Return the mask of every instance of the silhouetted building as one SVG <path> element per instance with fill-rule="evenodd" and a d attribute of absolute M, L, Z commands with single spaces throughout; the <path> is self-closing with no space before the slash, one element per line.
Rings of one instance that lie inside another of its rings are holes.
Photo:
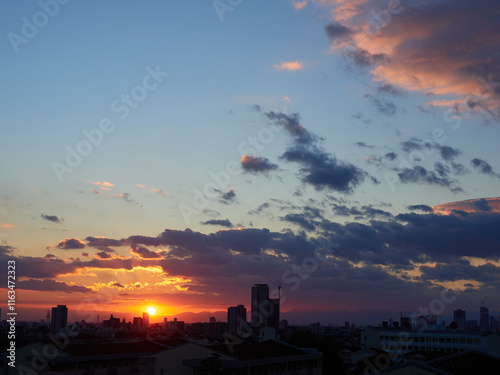
<path fill-rule="evenodd" d="M 140 317 L 134 317 L 133 320 L 133 325 L 138 326 L 142 326 L 142 318 Z"/>
<path fill-rule="evenodd" d="M 461 329 L 465 328 L 466 317 L 466 313 L 464 310 L 458 309 L 453 311 L 453 321 L 455 321 L 459 329 Z"/>
<path fill-rule="evenodd" d="M 269 314 L 270 307 L 269 296 L 269 288 L 267 284 L 253 284 L 251 291 L 251 323 L 262 324 L 263 326 L 267 326 L 267 318 Z"/>
<path fill-rule="evenodd" d="M 58 305 L 57 307 L 53 307 L 52 309 L 51 320 L 51 332 L 53 333 L 57 333 L 61 330 L 65 328 L 67 324 L 68 309 L 67 309 L 66 305 Z"/>
<path fill-rule="evenodd" d="M 215 317 L 210 317 L 209 320 L 210 323 L 216 323 L 217 321 Z"/>
<path fill-rule="evenodd" d="M 246 309 L 243 304 L 238 306 L 228 307 L 228 315 L 227 319 L 228 325 L 228 329 L 229 333 L 237 336 L 241 336 L 243 332 L 241 332 L 244 325 L 245 327 L 246 319 Z"/>
<path fill-rule="evenodd" d="M 406 329 L 411 329 L 411 317 L 407 317 L 401 316 L 400 319 L 400 327 Z"/>
<path fill-rule="evenodd" d="M 146 327 L 149 327 L 150 323 L 149 319 L 150 317 L 149 313 L 145 312 L 143 312 L 142 325 Z"/>
<path fill-rule="evenodd" d="M 268 326 L 275 329 L 277 333 L 279 328 L 280 318 L 280 300 L 278 299 L 269 299 L 270 303 L 271 309 L 269 313 L 268 320 Z"/>
<path fill-rule="evenodd" d="M 120 319 L 118 318 L 114 318 L 113 315 L 111 315 L 109 320 L 103 320 L 103 327 L 108 327 L 114 329 L 112 330 L 116 330 L 120 328 Z"/>
<path fill-rule="evenodd" d="M 481 306 L 480 309 L 480 323 L 479 325 L 481 330 L 489 330 L 489 310 L 487 307 L 483 306 Z"/>

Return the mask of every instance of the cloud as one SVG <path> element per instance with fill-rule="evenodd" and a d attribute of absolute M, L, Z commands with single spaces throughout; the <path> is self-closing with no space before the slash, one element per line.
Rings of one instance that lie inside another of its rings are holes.
<path fill-rule="evenodd" d="M 376 146 L 365 144 L 367 143 L 359 141 L 354 144 L 358 146 L 359 146 L 359 147 L 372 149 Z"/>
<path fill-rule="evenodd" d="M 168 192 L 165 192 L 161 189 L 157 189 L 153 187 L 151 188 L 151 192 L 156 194 L 165 196 L 168 195 Z"/>
<path fill-rule="evenodd" d="M 327 26 L 325 31 L 330 40 L 331 52 L 341 52 L 357 65 L 370 66 L 375 81 L 381 84 L 389 84 L 402 89 L 426 93 L 431 91 L 439 98 L 433 101 L 435 105 L 452 106 L 458 102 L 467 111 L 484 111 L 488 113 L 499 107 L 500 93 L 500 57 L 498 53 L 499 41 L 490 35 L 495 35 L 500 4 L 486 0 L 471 1 L 467 0 L 441 1 L 398 2 L 389 10 L 386 1 L 322 1 L 316 3 L 321 7 L 326 7 L 326 12 L 332 15 L 332 23 Z M 386 55 L 385 59 L 374 60 L 373 56 Z"/>
<path fill-rule="evenodd" d="M 15 247 L 10 246 L 6 245 L 0 245 L 0 256 L 7 255 L 13 254 L 12 253 L 15 248 Z"/>
<path fill-rule="evenodd" d="M 65 239 L 60 241 L 56 246 L 56 247 L 64 250 L 77 249 L 82 249 L 86 246 L 84 242 L 76 238 L 67 238 Z"/>
<path fill-rule="evenodd" d="M 146 248 L 141 246 L 137 246 L 139 247 L 134 247 L 130 250 L 135 254 L 137 254 L 140 258 L 145 259 L 157 259 L 161 258 L 161 255 Z"/>
<path fill-rule="evenodd" d="M 406 92 L 400 88 L 390 84 L 386 83 L 378 85 L 377 90 L 378 93 L 394 95 L 395 96 L 403 96 Z"/>
<path fill-rule="evenodd" d="M 75 292 L 88 293 L 95 293 L 90 289 L 84 286 L 70 285 L 64 282 L 60 282 L 48 279 L 43 280 L 29 279 L 30 280 L 18 281 L 17 284 L 17 288 L 25 290 L 43 291 L 71 293 Z"/>
<path fill-rule="evenodd" d="M 234 227 L 233 226 L 233 224 L 227 219 L 212 219 L 201 223 L 204 225 L 211 225 L 220 226 L 230 228 Z"/>
<path fill-rule="evenodd" d="M 477 199 L 474 199 L 448 203 L 439 205 L 433 207 L 435 213 L 446 215 L 455 213 L 459 213 L 462 215 L 470 213 L 500 213 L 500 198 L 481 198 Z"/>
<path fill-rule="evenodd" d="M 350 163 L 340 161 L 333 156 L 325 152 L 315 148 L 308 148 L 304 146 L 299 145 L 290 148 L 284 152 L 281 158 L 289 162 L 294 162 L 301 165 L 301 180 L 305 183 L 314 186 L 316 190 L 328 189 L 344 193 L 352 193 L 354 189 L 367 177 L 367 173 Z"/>
<path fill-rule="evenodd" d="M 274 125 L 283 127 L 288 134 L 292 137 L 293 145 L 289 146 L 279 159 L 289 162 L 293 162 L 300 165 L 300 178 L 303 183 L 312 185 L 317 190 L 329 189 L 344 193 L 352 193 L 354 188 L 362 182 L 369 174 L 350 163 L 341 161 L 334 156 L 326 152 L 321 148 L 317 144 L 320 139 L 300 124 L 300 115 L 296 113 L 290 115 L 272 111 L 264 114 L 268 119 L 274 122 Z M 370 177 L 373 182 L 378 183 L 376 179 Z"/>
<path fill-rule="evenodd" d="M 270 162 L 267 158 L 261 157 L 255 157 L 251 155 L 243 155 L 241 158 L 241 163 L 242 167 L 245 172 L 254 174 L 261 173 L 265 174 L 273 170 L 279 169 L 277 165 Z"/>
<path fill-rule="evenodd" d="M 292 4 L 295 10 L 301 10 L 305 8 L 307 4 L 307 0 L 299 1 L 294 1 L 292 0 Z"/>
<path fill-rule="evenodd" d="M 366 98 L 372 103 L 379 112 L 389 116 L 392 116 L 396 114 L 398 110 L 398 108 L 393 102 L 388 100 L 384 98 L 376 97 L 373 95 L 368 93 L 363 96 Z"/>
<path fill-rule="evenodd" d="M 233 188 L 231 188 L 226 192 L 222 192 L 222 191 L 218 189 L 213 189 L 220 194 L 219 198 L 219 202 L 223 204 L 228 205 L 233 204 L 237 202 L 236 195 L 236 194 Z"/>
<path fill-rule="evenodd" d="M 98 186 L 103 190 L 110 191 L 115 185 L 111 183 L 107 182 L 96 181 L 98 182 L 93 182 L 93 185 L 97 185 Z"/>
<path fill-rule="evenodd" d="M 390 153 L 387 153 L 384 157 L 389 160 L 392 161 L 393 161 L 397 158 L 397 154 L 393 152 L 388 152 Z"/>
<path fill-rule="evenodd" d="M 95 254 L 95 256 L 99 259 L 103 260 L 107 259 L 111 259 L 114 257 L 107 252 L 103 251 Z"/>
<path fill-rule="evenodd" d="M 412 211 L 418 210 L 424 212 L 429 213 L 433 213 L 434 211 L 432 207 L 427 205 L 419 204 L 421 205 L 411 205 L 407 206 L 408 209 Z"/>
<path fill-rule="evenodd" d="M 499 175 L 493 171 L 493 169 L 491 165 L 486 161 L 478 158 L 475 158 L 471 160 L 471 162 L 472 166 L 480 172 L 480 173 L 493 176 L 499 177 Z"/>
<path fill-rule="evenodd" d="M 295 61 L 290 61 L 288 62 L 283 62 L 279 64 L 274 65 L 274 68 L 280 71 L 284 70 L 293 71 L 301 70 L 305 67 L 303 62 Z"/>
<path fill-rule="evenodd" d="M 276 112 L 272 111 L 264 114 L 269 120 L 273 121 L 276 125 L 284 128 L 284 130 L 288 132 L 297 143 L 305 144 L 309 144 L 313 143 L 317 138 L 312 134 L 300 124 L 300 115 L 297 113 L 293 113 L 289 115 L 284 113 Z"/>
<path fill-rule="evenodd" d="M 114 250 L 109 248 L 110 247 L 118 247 L 123 246 L 123 244 L 121 240 L 108 239 L 109 238 L 99 237 L 94 237 L 90 236 L 84 239 L 87 241 L 87 246 L 96 248 L 109 252 L 114 252 Z"/>
<path fill-rule="evenodd" d="M 49 221 L 56 223 L 62 223 L 60 222 L 64 220 L 63 219 L 59 219 L 57 216 L 53 215 L 49 215 L 41 214 L 41 217 L 46 220 Z"/>
<path fill-rule="evenodd" d="M 115 197 L 121 198 L 125 200 L 126 202 L 130 203 L 134 203 L 141 207 L 142 207 L 142 205 L 138 203 L 135 199 L 132 198 L 130 193 L 126 192 L 127 193 L 123 193 L 115 195 Z"/>
<path fill-rule="evenodd" d="M 454 193 L 463 192 L 463 189 L 458 185 L 458 181 L 449 177 L 446 170 L 441 169 L 442 164 L 436 163 L 434 171 L 430 171 L 421 166 L 417 166 L 406 168 L 402 168 L 398 173 L 399 181 L 406 184 L 413 183 L 442 186 L 447 188 Z"/>
<path fill-rule="evenodd" d="M 337 41 L 340 39 L 348 39 L 350 40 L 352 36 L 355 32 L 349 28 L 337 22 L 331 22 L 325 27 L 325 31 L 327 36 L 332 42 Z"/>

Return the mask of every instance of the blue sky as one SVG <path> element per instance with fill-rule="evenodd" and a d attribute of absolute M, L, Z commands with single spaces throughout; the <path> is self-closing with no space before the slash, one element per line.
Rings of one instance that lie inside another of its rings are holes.
<path fill-rule="evenodd" d="M 499 244 L 493 229 L 497 220 L 498 172 L 498 46 L 494 18 L 500 8 L 487 2 L 443 1 L 438 4 L 400 1 L 390 13 L 384 1 L 359 1 L 350 5 L 343 1 L 252 1 L 230 2 L 203 1 L 149 2 L 115 1 L 5 2 L 0 5 L 0 52 L 3 62 L 0 96 L 2 135 L 0 139 L 0 243 L 3 255 L 27 262 L 45 261 L 50 272 L 18 274 L 32 297 L 34 291 L 43 291 L 43 301 L 88 299 L 105 289 L 163 306 L 170 297 L 183 309 L 220 308 L 233 303 L 226 282 L 196 269 L 202 263 L 226 273 L 213 263 L 219 255 L 234 271 L 234 289 L 270 278 L 280 280 L 286 269 L 302 262 L 320 238 L 335 242 L 349 251 L 336 250 L 315 275 L 289 300 L 289 309 L 300 307 L 299 299 L 308 297 L 316 309 L 334 309 L 334 305 L 316 303 L 320 298 L 341 298 L 343 308 L 359 309 L 365 279 L 382 288 L 389 279 L 397 299 L 422 291 L 417 301 L 424 304 L 452 279 L 460 280 L 464 306 L 472 308 L 500 287 L 499 253 L 453 253 L 453 240 L 441 252 L 415 238 L 420 222 L 433 223 L 428 236 L 452 236 L 456 228 L 481 225 L 468 239 L 487 238 L 486 249 Z M 117 281 L 123 288 L 108 283 L 128 266 L 142 287 Z M 353 297 L 331 289 L 357 276 L 360 282 Z M 274 237 L 246 254 L 247 235 L 257 238 L 268 230 Z M 492 269 L 491 279 L 464 278 L 465 266 L 477 272 L 482 265 Z M 178 277 L 164 297 L 154 297 L 153 279 L 160 283 Z M 236 238 L 201 250 L 200 245 L 218 236 L 223 231 Z M 96 132 L 103 120 L 109 126 L 92 147 L 83 132 Z M 381 246 L 376 250 L 361 242 L 364 231 L 373 232 Z M 383 227 L 400 228 L 406 239 L 385 238 Z M 442 204 L 465 201 L 458 213 L 440 210 Z M 91 242 L 97 237 L 122 241 L 111 247 Z M 182 234 L 183 240 L 160 240 L 167 230 Z M 385 20 L 378 33 L 365 31 L 377 18 Z M 220 296 L 212 306 L 207 297 L 220 287 Z M 67 165 L 67 154 L 81 153 L 74 165 Z M 172 271 L 173 263 L 183 260 L 183 274 Z M 29 308 L 42 307 L 42 301 L 24 301 Z M 418 249 L 420 257 L 405 256 L 407 249 Z M 384 261 L 374 256 L 385 252 L 384 247 L 390 250 Z M 203 205 L 196 205 L 197 191 L 203 195 Z M 443 272 L 429 277 L 430 266 Z M 303 252 L 292 248 L 305 240 Z M 273 267 L 260 268 L 257 258 Z M 331 275 L 341 267 L 342 278 Z M 475 21 L 486 17 L 482 27 Z"/>

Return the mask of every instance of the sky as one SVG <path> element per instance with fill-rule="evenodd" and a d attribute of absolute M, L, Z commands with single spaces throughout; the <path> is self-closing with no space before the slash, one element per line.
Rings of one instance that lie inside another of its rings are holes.
<path fill-rule="evenodd" d="M 42 320 L 50 307 L 66 303 L 71 319 L 93 321 L 110 313 L 129 319 L 154 306 L 158 312 L 152 321 L 179 314 L 222 311 L 242 303 L 250 309 L 250 287 L 256 283 L 268 283 L 275 297 L 280 286 L 282 316 L 302 312 L 307 319 L 326 312 L 359 310 L 449 313 L 455 309 L 478 310 L 481 304 L 500 311 L 500 156 L 498 151 L 500 103 L 499 4 L 487 0 L 396 1 L 342 0 L 266 1 L 260 0 L 154 1 L 43 0 L 28 2 L 5 1 L 0 4 L 0 81 L 0 260 L 16 262 L 17 309 L 25 319 Z M 0 273 L 7 280 L 7 266 Z"/>

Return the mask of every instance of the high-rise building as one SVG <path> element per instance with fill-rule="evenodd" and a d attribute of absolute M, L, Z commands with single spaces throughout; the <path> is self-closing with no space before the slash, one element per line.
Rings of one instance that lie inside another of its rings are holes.
<path fill-rule="evenodd" d="M 227 319 L 228 323 L 228 332 L 234 335 L 239 336 L 243 333 L 242 328 L 246 322 L 246 308 L 242 304 L 237 306 L 233 306 L 228 308 L 228 315 Z"/>
<path fill-rule="evenodd" d="M 458 309 L 453 311 L 453 320 L 457 325 L 459 329 L 461 329 L 465 327 L 466 316 L 466 312 L 464 310 Z"/>
<path fill-rule="evenodd" d="M 274 328 L 277 332 L 279 328 L 280 318 L 280 300 L 278 299 L 270 299 L 270 306 L 272 307 L 269 312 L 268 321 L 268 326 Z"/>
<path fill-rule="evenodd" d="M 269 300 L 269 288 L 267 284 L 253 284 L 251 291 L 251 323 L 262 324 L 263 326 L 267 326 L 267 317 L 269 316 L 269 312 L 271 308 Z"/>
<path fill-rule="evenodd" d="M 149 327 L 150 326 L 150 322 L 149 320 L 150 316 L 149 313 L 145 312 L 143 312 L 142 325 L 146 327 Z"/>
<path fill-rule="evenodd" d="M 480 309 L 480 329 L 483 330 L 489 330 L 489 308 L 485 307 L 486 306 L 481 306 Z"/>
<path fill-rule="evenodd" d="M 51 320 L 51 331 L 53 334 L 57 333 L 65 328 L 67 324 L 68 309 L 67 309 L 66 305 L 58 305 L 57 307 L 53 307 L 52 309 Z"/>

